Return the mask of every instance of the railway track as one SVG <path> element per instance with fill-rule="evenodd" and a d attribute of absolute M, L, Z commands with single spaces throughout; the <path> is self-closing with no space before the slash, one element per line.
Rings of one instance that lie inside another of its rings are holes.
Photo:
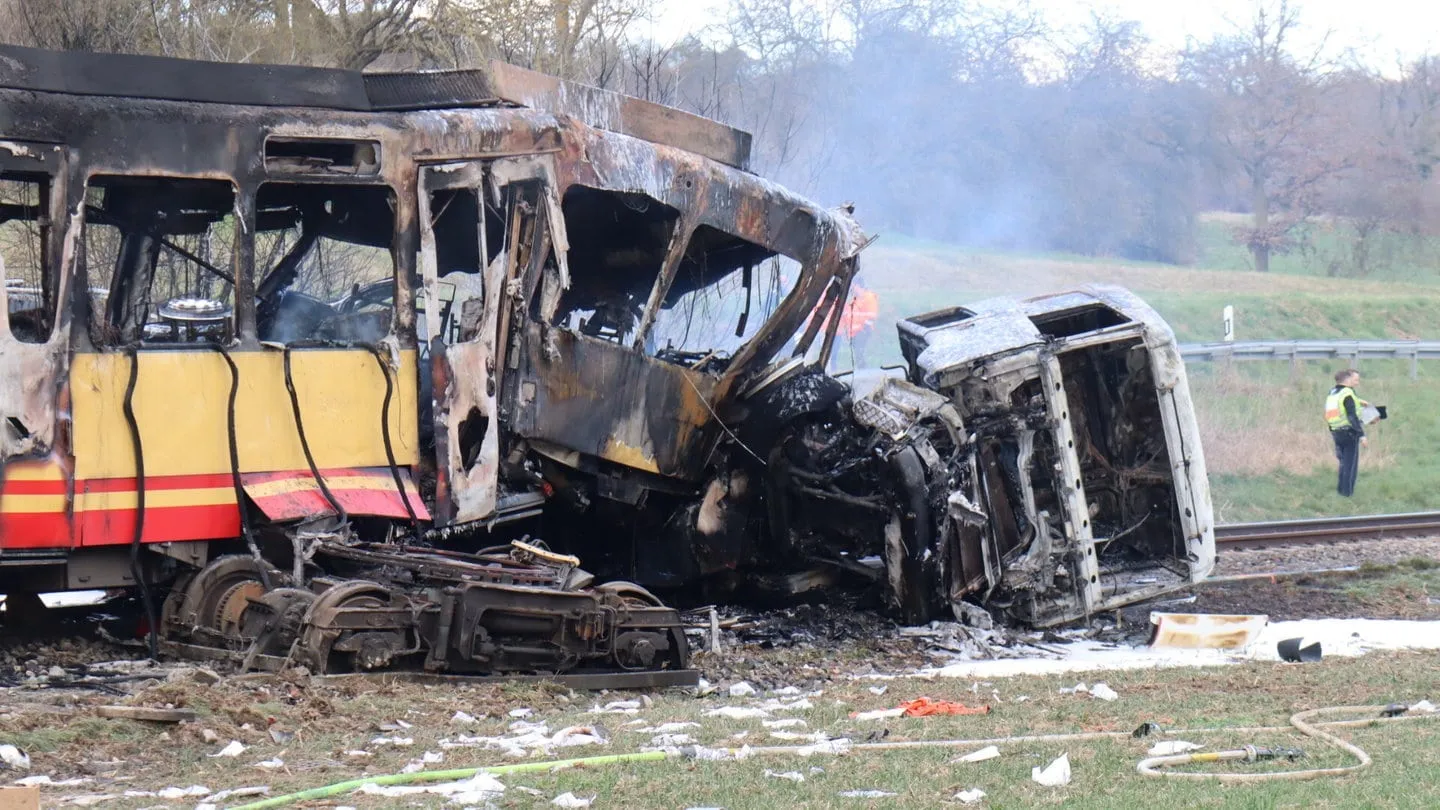
<path fill-rule="evenodd" d="M 1343 517 L 1233 524 L 1216 526 L 1215 533 L 1217 545 L 1229 549 L 1263 548 L 1284 545 L 1344 542 L 1356 540 L 1406 536 L 1427 533 L 1440 533 L 1440 512 Z"/>

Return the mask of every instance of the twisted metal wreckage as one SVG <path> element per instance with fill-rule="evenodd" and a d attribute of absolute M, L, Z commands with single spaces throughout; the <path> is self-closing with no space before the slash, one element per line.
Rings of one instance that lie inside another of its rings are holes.
<path fill-rule="evenodd" d="M 675 110 L 495 63 L 483 71 L 387 74 L 54 52 L 0 47 L 0 252 L 6 272 L 0 327 L 0 591 L 9 594 L 12 623 L 35 606 L 34 594 L 68 589 L 137 588 L 151 611 L 151 640 L 172 653 L 226 651 L 250 665 L 276 666 L 287 657 L 322 671 L 406 668 L 459 673 L 622 671 L 655 683 L 684 681 L 689 658 L 678 614 L 653 594 L 711 598 L 737 587 L 790 590 L 837 576 L 875 582 L 907 622 L 922 622 L 973 601 L 1020 623 L 1054 625 L 1180 587 L 1209 573 L 1214 551 L 1207 481 L 1182 363 L 1170 330 L 1153 311 L 1121 289 L 1100 289 L 942 310 L 899 323 L 906 372 L 860 398 L 825 370 L 865 236 L 846 210 L 825 210 L 747 171 L 749 134 Z M 578 563 L 622 581 L 599 584 Z"/>

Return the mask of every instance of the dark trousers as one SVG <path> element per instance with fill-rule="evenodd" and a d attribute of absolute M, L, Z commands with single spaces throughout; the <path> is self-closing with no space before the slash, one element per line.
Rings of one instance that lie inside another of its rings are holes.
<path fill-rule="evenodd" d="M 1331 431 L 1339 466 L 1338 485 L 1337 490 L 1339 495 L 1349 497 L 1353 495 L 1358 472 L 1360 434 L 1349 427 Z"/>

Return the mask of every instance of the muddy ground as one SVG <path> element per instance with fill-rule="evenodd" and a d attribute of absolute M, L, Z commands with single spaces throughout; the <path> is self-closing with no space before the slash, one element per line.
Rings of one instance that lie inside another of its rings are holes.
<path fill-rule="evenodd" d="M 487 734 L 502 730 L 517 705 L 560 714 L 636 694 L 592 695 L 548 685 L 434 686 L 372 680 L 337 682 L 298 676 L 239 679 L 192 664 L 94 666 L 97 662 L 144 659 L 143 650 L 94 636 L 95 623 L 74 616 L 58 633 L 30 637 L 0 636 L 0 743 L 23 740 L 35 762 L 30 773 L 83 781 L 66 788 L 46 787 L 48 798 L 83 802 L 94 794 L 96 807 L 195 806 L 196 798 L 124 797 L 124 790 L 150 792 L 199 784 L 218 789 L 253 782 L 281 791 L 358 775 L 399 771 L 446 738 L 471 729 L 456 727 L 456 708 L 476 717 L 490 717 Z M 902 627 L 839 594 L 831 603 L 760 612 L 721 608 L 720 654 L 707 653 L 708 632 L 694 633 L 695 665 L 720 690 L 743 680 L 763 694 L 839 693 L 871 699 L 873 679 L 969 657 L 1025 657 L 1076 635 L 991 633 L 951 625 L 930 631 Z M 1227 553 L 1217 573 L 1229 576 L 1312 568 L 1358 568 L 1350 572 L 1255 579 L 1208 585 L 1155 606 L 1136 606 L 1119 628 L 1106 616 L 1085 632 L 1095 639 L 1144 643 L 1148 610 L 1268 614 L 1274 620 L 1337 617 L 1440 619 L 1440 565 L 1440 541 L 1417 541 L 1398 547 L 1392 543 Z M 96 707 L 115 704 L 196 709 L 199 721 L 170 725 L 98 719 Z M 243 762 L 210 756 L 233 740 L 246 747 Z M 414 747 L 390 747 L 372 740 L 381 737 L 415 736 Z M 599 716 L 593 719 L 612 737 L 625 717 Z M 0 785 L 24 776 L 18 772 L 0 770 Z M 393 804 L 346 800 L 343 804 L 374 808 Z M 368 750 L 363 759 L 346 752 Z"/>

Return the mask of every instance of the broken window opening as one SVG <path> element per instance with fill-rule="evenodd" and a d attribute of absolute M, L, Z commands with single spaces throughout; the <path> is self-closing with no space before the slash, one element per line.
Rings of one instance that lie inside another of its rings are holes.
<path fill-rule="evenodd" d="M 92 317 L 93 339 L 99 345 L 114 345 L 138 341 L 164 343 L 229 340 L 233 326 L 234 290 L 234 187 L 229 181 L 157 177 L 93 176 L 85 194 L 84 277 L 93 285 L 105 286 L 104 318 Z"/>
<path fill-rule="evenodd" d="M 395 229 L 395 196 L 387 186 L 283 183 L 265 183 L 257 190 L 255 254 L 257 324 L 261 341 L 288 343 L 313 340 L 374 343 L 389 334 L 394 317 L 394 290 L 396 267 L 392 248 Z"/>
<path fill-rule="evenodd" d="M 572 286 L 562 293 L 553 323 L 596 338 L 625 345 L 638 327 L 644 307 L 662 269 L 681 214 L 678 210 L 642 194 L 601 190 L 578 185 L 569 187 L 562 201 L 562 212 L 569 246 L 568 260 Z"/>
<path fill-rule="evenodd" d="M 49 260 L 51 178 L 44 174 L 7 172 L 0 175 L 0 251 L 11 334 L 15 339 L 28 343 L 43 343 L 49 338 L 55 319 L 53 302 L 46 304 L 46 270 Z"/>
<path fill-rule="evenodd" d="M 473 340 L 479 332 L 485 296 L 484 270 L 499 254 L 504 237 L 499 216 L 490 205 L 490 214 L 484 218 L 486 259 L 481 263 L 481 196 L 478 190 L 470 188 L 439 189 L 430 196 L 431 229 L 434 236 L 438 282 L 436 304 L 439 317 L 439 334 L 428 336 L 448 345 Z M 423 317 L 428 301 L 417 295 L 417 314 Z"/>
<path fill-rule="evenodd" d="M 1031 321 L 1044 337 L 1056 339 L 1070 337 L 1111 327 L 1127 324 L 1131 322 L 1128 318 L 1111 308 L 1102 304 L 1092 304 L 1078 308 L 1031 317 Z"/>
<path fill-rule="evenodd" d="M 356 175 L 373 175 L 379 172 L 379 143 L 374 141 L 354 141 L 330 139 L 307 139 L 272 137 L 265 140 L 264 157 L 267 169 L 272 171 L 315 172 Z"/>
<path fill-rule="evenodd" d="M 1089 502 L 1091 528 L 1103 566 L 1122 569 L 1145 563 L 1172 564 L 1178 570 L 1185 568 L 1184 534 L 1174 494 L 1173 478 L 1157 392 L 1153 382 L 1149 353 L 1139 339 L 1105 344 L 1062 354 L 1060 360 L 1067 387 L 1070 414 L 1085 493 Z"/>
<path fill-rule="evenodd" d="M 729 360 L 764 327 L 770 318 L 798 284 L 803 270 L 798 262 L 703 224 L 693 232 L 665 300 L 661 304 L 647 341 L 647 352 L 659 359 L 702 370 L 723 371 Z"/>

